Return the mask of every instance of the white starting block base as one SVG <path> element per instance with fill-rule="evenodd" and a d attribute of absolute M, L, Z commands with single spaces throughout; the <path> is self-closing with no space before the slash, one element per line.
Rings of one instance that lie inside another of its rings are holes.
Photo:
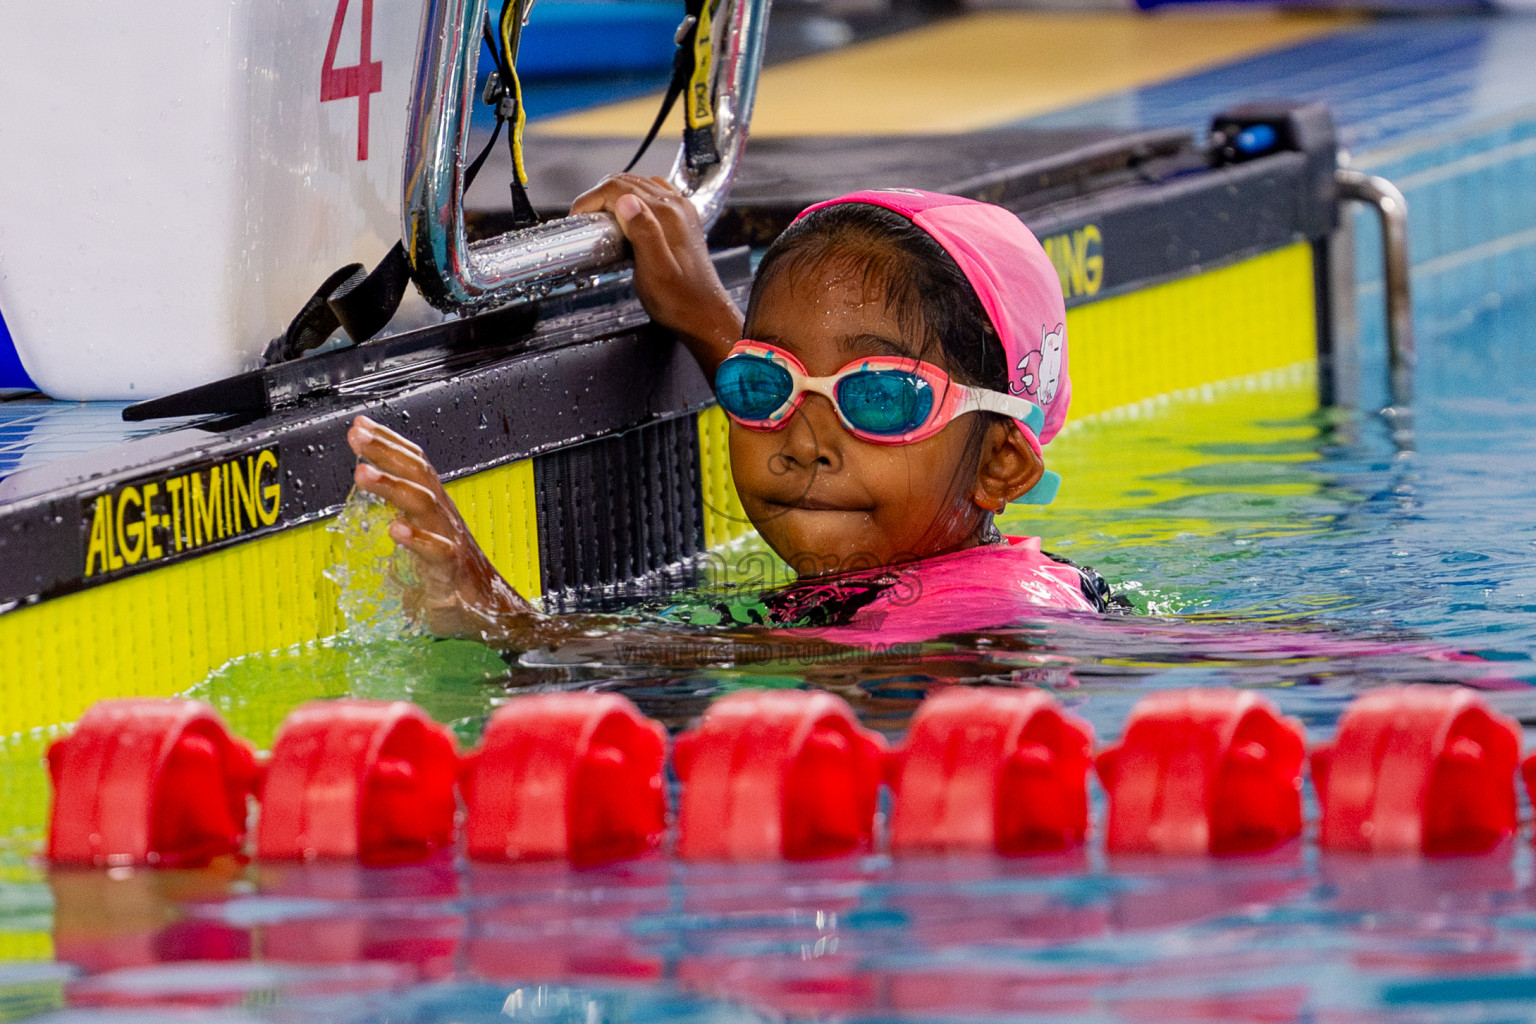
<path fill-rule="evenodd" d="M 6 12 L 0 38 L 0 305 L 26 372 L 53 398 L 150 398 L 248 369 L 327 275 L 347 262 L 377 263 L 400 236 L 401 156 L 418 44 L 420 5 L 409 0 L 159 0 L 149 4 L 19 4 Z M 429 320 L 432 312 L 413 295 L 403 322 Z"/>

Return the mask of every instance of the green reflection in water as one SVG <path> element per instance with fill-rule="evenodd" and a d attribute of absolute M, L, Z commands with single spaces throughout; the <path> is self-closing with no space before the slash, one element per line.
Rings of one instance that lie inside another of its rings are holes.
<path fill-rule="evenodd" d="M 1006 533 L 1041 535 L 1046 549 L 1096 568 L 1145 613 L 1188 615 L 1215 610 L 1228 617 L 1269 618 L 1312 614 L 1353 604 L 1355 597 L 1310 586 L 1305 592 L 1257 593 L 1248 601 L 1241 583 L 1250 573 L 1266 579 L 1285 542 L 1324 532 L 1361 499 L 1315 469 L 1320 448 L 1338 425 L 1339 414 L 1317 408 L 1315 368 L 1306 365 L 1150 403 L 1076 423 L 1046 449 L 1048 465 L 1064 477 L 1061 494 L 1051 507 L 1013 506 L 999 524 Z"/>

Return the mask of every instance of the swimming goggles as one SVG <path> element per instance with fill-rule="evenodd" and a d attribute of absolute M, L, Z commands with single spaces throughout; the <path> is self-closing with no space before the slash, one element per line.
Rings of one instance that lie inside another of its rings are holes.
<path fill-rule="evenodd" d="M 842 424 L 854 437 L 877 444 L 898 445 L 917 442 L 935 435 L 957 416 L 979 411 L 994 412 L 1019 420 L 1038 435 L 1044 424 L 1043 410 L 1025 398 L 954 383 L 942 369 L 929 363 L 901 357 L 869 357 L 857 359 L 830 376 L 810 377 L 795 355 L 767 343 L 746 339 L 736 344 L 716 372 L 716 396 L 722 408 L 736 422 L 749 429 L 767 431 L 782 429 L 809 391 L 829 398 Z"/>

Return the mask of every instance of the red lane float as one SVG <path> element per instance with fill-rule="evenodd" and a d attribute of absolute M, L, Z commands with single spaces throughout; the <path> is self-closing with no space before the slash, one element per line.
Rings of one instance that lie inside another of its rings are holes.
<path fill-rule="evenodd" d="M 880 735 L 861 728 L 846 702 L 822 691 L 781 690 L 741 692 L 713 702 L 697 729 L 676 737 L 673 767 L 684 784 L 678 824 L 677 851 L 683 858 L 725 860 L 813 859 L 869 847 L 886 743 Z"/>
<path fill-rule="evenodd" d="M 1301 724 L 1281 716 L 1270 702 L 1250 692 L 1225 689 L 1195 689 L 1157 693 L 1142 699 L 1131 711 L 1121 742 L 1099 753 L 1096 766 L 1110 798 L 1105 847 L 1112 853 L 1229 854 L 1268 850 L 1301 833 L 1301 771 L 1305 750 Z"/>
<path fill-rule="evenodd" d="M 263 859 L 357 858 L 368 863 L 397 863 L 419 860 L 453 844 L 457 755 L 453 736 L 411 703 L 337 699 L 308 703 L 288 715 L 275 740 L 262 797 L 263 808 L 257 834 L 257 855 Z"/>
<path fill-rule="evenodd" d="M 643 716 L 633 703 L 620 695 L 579 692 L 524 696 L 503 705 L 490 718 L 481 747 L 465 758 L 460 777 L 468 812 L 465 830 L 467 853 L 473 859 L 512 861 L 567 858 L 576 863 L 596 863 L 632 857 L 657 848 L 663 837 L 666 807 L 663 786 L 666 734 L 664 726 Z"/>
<path fill-rule="evenodd" d="M 266 769 L 205 703 L 185 700 L 117 700 L 97 703 L 48 754 L 54 790 L 47 855 L 57 865 L 199 865 L 244 849 L 248 800 L 258 792 L 263 805 L 256 855 L 268 861 L 344 858 L 375 864 L 417 862 L 453 845 L 456 783 L 466 795 L 465 845 L 470 858 L 499 862 L 562 859 L 584 865 L 631 857 L 660 847 L 666 822 L 664 730 L 618 694 L 574 693 L 519 697 L 493 714 L 480 749 L 460 761 L 451 734 L 411 704 L 345 700 L 305 704 L 284 721 Z M 822 691 L 754 691 L 716 700 L 697 729 L 678 737 L 674 764 L 683 785 L 676 852 L 689 859 L 761 860 L 822 858 L 869 848 L 882 767 L 894 791 L 891 852 L 986 850 L 1009 854 L 1068 850 L 1087 832 L 1086 774 L 1092 731 L 1039 691 L 954 688 L 924 701 L 900 750 L 888 755 L 882 737 L 861 727 L 847 703 Z M 1513 776 L 1520 752 L 1520 728 L 1461 687 L 1418 686 L 1366 692 L 1344 713 L 1335 740 L 1316 749 L 1311 763 L 1323 813 L 1319 841 L 1324 849 L 1381 853 L 1473 853 L 1490 849 L 1517 829 Z M 1219 854 L 1263 851 L 1300 833 L 1301 728 L 1257 694 L 1220 688 L 1154 693 L 1132 709 L 1121 743 L 1100 752 L 1095 763 L 1110 797 L 1104 840 L 1110 853 Z M 1523 766 L 1527 787 L 1536 790 L 1535 757 Z"/>
<path fill-rule="evenodd" d="M 139 865 L 196 866 L 241 851 L 246 833 L 247 797 L 255 791 L 261 774 L 249 745 L 231 736 L 223 721 L 205 702 L 190 700 L 121 699 L 97 702 L 80 720 L 71 734 L 50 746 L 47 759 L 54 790 L 47 855 L 53 863 L 101 866 Z"/>
<path fill-rule="evenodd" d="M 1319 843 L 1324 849 L 1378 853 L 1470 853 L 1488 850 L 1517 828 L 1514 776 L 1520 749 L 1520 729 L 1515 721 L 1491 711 L 1473 692 L 1459 687 L 1420 685 L 1372 690 L 1356 699 L 1342 717 L 1334 742 L 1318 746 L 1312 756 L 1312 774 L 1323 812 Z"/>
<path fill-rule="evenodd" d="M 894 854 L 924 851 L 993 851 L 1007 855 L 1065 850 L 1081 843 L 1086 832 L 1088 807 L 1086 780 L 1091 761 L 1092 729 L 1087 723 L 1063 712 L 1054 699 L 1043 691 L 953 687 L 926 698 L 914 716 L 904 743 L 887 759 L 888 779 L 895 793 L 890 842 Z"/>

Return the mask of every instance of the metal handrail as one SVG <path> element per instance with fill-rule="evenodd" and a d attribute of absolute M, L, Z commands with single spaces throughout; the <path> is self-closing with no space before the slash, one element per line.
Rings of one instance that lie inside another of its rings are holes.
<path fill-rule="evenodd" d="M 1383 258 L 1387 321 L 1389 391 L 1392 411 L 1405 412 L 1412 407 L 1413 396 L 1413 375 L 1416 362 L 1416 350 L 1413 331 L 1410 286 L 1410 267 L 1407 235 L 1408 223 L 1407 203 L 1400 190 L 1388 179 L 1341 167 L 1334 175 L 1340 198 L 1368 203 L 1378 212 L 1383 235 Z"/>
<path fill-rule="evenodd" d="M 410 124 L 403 167 L 403 237 L 416 282 L 429 302 L 441 310 L 459 312 L 488 306 L 526 295 L 532 285 L 596 269 L 623 257 L 625 240 L 613 216 L 604 213 L 569 216 L 470 244 L 464 220 L 463 172 L 466 166 L 475 69 L 486 0 L 426 0 L 422 25 L 422 47 L 411 96 Z M 715 129 L 719 162 L 695 173 L 689 169 L 681 147 L 668 179 L 692 202 L 707 227 L 720 212 L 746 138 L 763 51 L 770 0 L 722 0 L 731 7 L 729 21 L 714 65 Z"/>

